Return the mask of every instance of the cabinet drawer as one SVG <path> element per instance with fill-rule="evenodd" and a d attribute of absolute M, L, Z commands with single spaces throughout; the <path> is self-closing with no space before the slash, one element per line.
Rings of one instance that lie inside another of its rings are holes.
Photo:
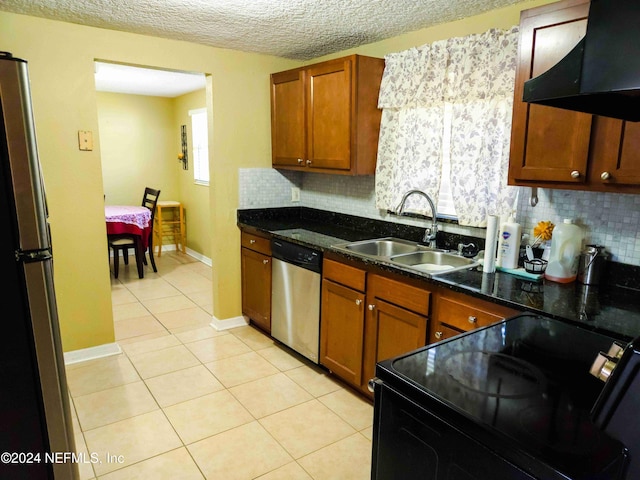
<path fill-rule="evenodd" d="M 323 277 L 331 280 L 336 283 L 344 285 L 362 292 L 366 291 L 365 290 L 366 271 L 344 264 L 335 261 L 324 259 L 323 266 Z"/>
<path fill-rule="evenodd" d="M 431 292 L 408 284 L 385 277 L 374 274 L 370 275 L 369 284 L 370 290 L 375 297 L 422 315 L 428 316 L 429 312 Z"/>
<path fill-rule="evenodd" d="M 475 328 L 487 326 L 502 320 L 510 316 L 516 315 L 519 312 L 492 303 L 479 300 L 466 296 L 459 298 L 442 296 L 438 299 L 435 311 L 435 319 L 440 323 L 445 324 L 464 331 L 468 331 Z"/>
<path fill-rule="evenodd" d="M 271 246 L 270 239 L 249 233 L 243 231 L 241 235 L 241 246 L 270 256 L 271 254 Z"/>

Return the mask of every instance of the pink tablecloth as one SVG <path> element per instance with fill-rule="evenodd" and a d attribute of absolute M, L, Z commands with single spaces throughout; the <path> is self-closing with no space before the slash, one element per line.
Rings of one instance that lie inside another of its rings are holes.
<path fill-rule="evenodd" d="M 105 208 L 105 217 L 107 229 L 107 234 L 111 235 L 122 234 L 139 235 L 144 251 L 148 246 L 148 238 L 152 228 L 151 221 L 151 213 L 148 208 L 141 206 L 115 206 L 107 205 Z"/>

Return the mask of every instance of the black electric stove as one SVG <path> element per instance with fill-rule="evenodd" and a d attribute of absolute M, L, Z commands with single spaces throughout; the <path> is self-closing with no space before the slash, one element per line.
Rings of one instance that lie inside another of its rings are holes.
<path fill-rule="evenodd" d="M 597 352 L 608 350 L 615 339 L 553 319 L 525 314 L 486 328 L 477 330 L 391 360 L 380 362 L 376 368 L 374 438 L 372 478 L 379 480 L 394 478 L 414 478 L 459 480 L 480 479 L 623 479 L 627 453 L 623 445 L 600 430 L 591 420 L 590 412 L 603 388 L 603 383 L 588 373 Z"/>

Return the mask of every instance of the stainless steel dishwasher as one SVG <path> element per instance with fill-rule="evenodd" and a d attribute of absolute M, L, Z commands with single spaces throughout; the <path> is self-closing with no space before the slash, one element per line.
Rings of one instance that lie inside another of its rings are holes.
<path fill-rule="evenodd" d="M 271 335 L 276 339 L 314 362 L 318 364 L 320 321 L 320 307 L 322 252 L 277 239 L 272 239 L 272 304 Z"/>

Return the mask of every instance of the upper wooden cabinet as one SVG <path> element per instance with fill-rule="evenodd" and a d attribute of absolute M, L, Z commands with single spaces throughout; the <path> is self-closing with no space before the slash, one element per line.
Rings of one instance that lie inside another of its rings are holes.
<path fill-rule="evenodd" d="M 634 123 L 551 107 L 522 102 L 523 86 L 525 81 L 544 72 L 561 60 L 579 41 L 585 34 L 589 9 L 589 0 L 566 0 L 525 11 L 521 14 L 518 70 L 516 76 L 510 158 L 509 184 L 585 190 L 640 193 L 640 126 Z"/>
<path fill-rule="evenodd" d="M 271 74 L 272 165 L 277 168 L 355 175 L 370 175 L 375 173 L 375 168 L 381 112 L 377 107 L 378 96 L 384 65 L 383 59 L 354 55 L 292 70 Z"/>

